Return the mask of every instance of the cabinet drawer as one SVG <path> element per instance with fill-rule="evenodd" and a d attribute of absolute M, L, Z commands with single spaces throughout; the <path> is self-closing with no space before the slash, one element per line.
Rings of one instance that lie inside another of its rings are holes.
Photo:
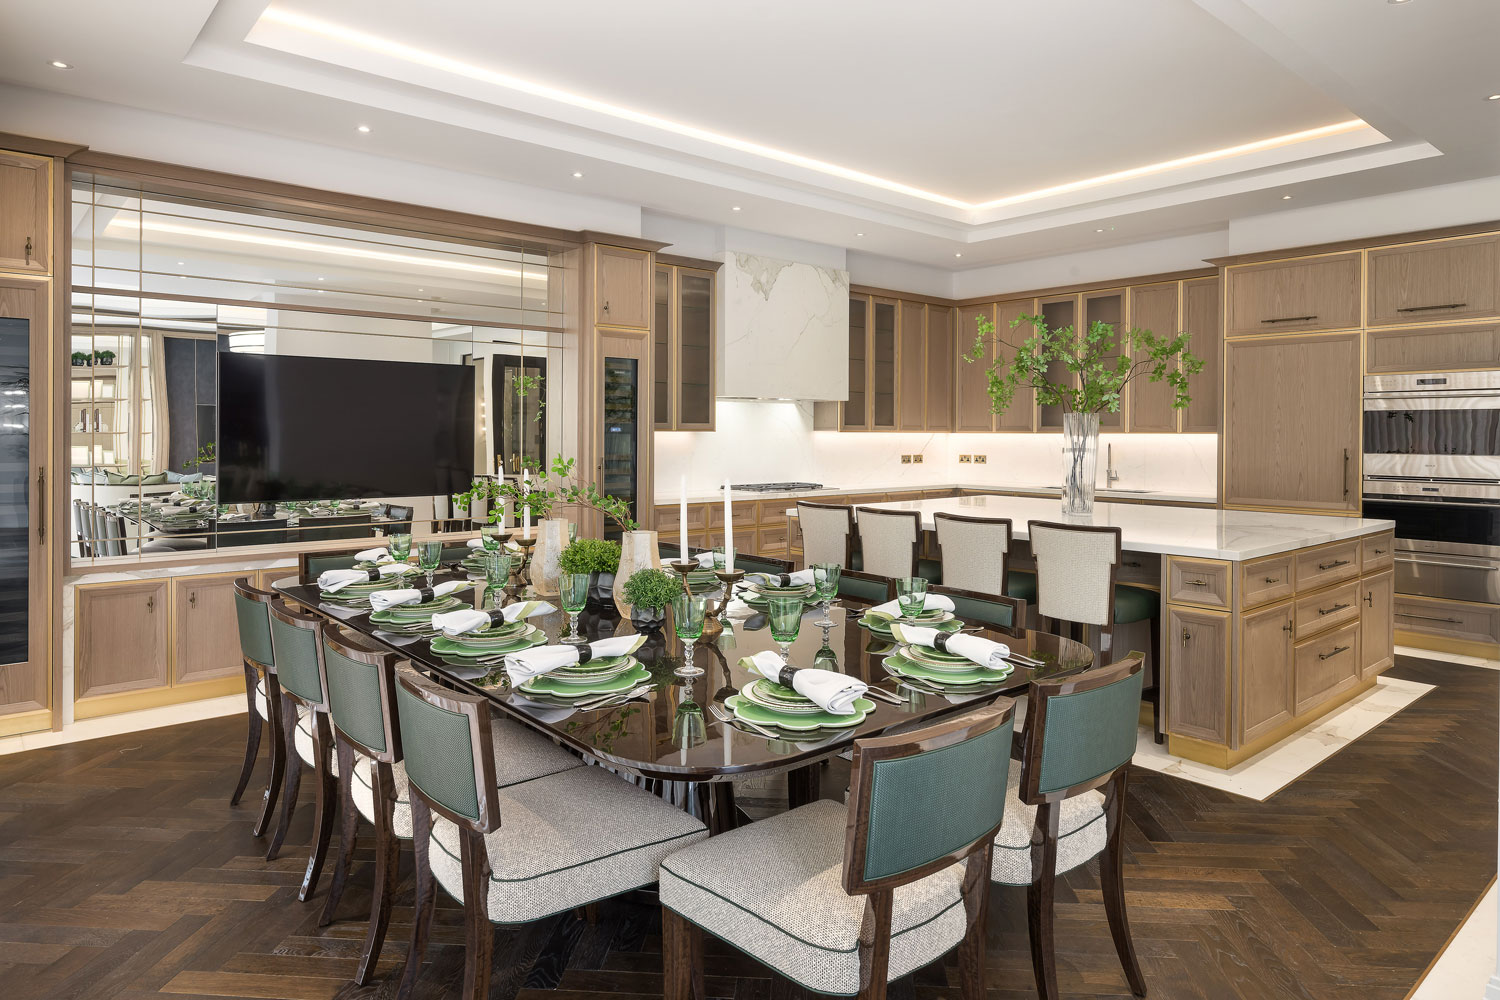
<path fill-rule="evenodd" d="M 759 529 L 759 550 L 760 554 L 784 556 L 788 549 L 788 530 L 784 517 L 780 524 L 775 524 L 763 526 Z"/>
<path fill-rule="evenodd" d="M 1117 583 L 1146 584 L 1159 587 L 1161 576 L 1161 556 L 1156 553 L 1123 552 L 1117 571 Z"/>
<path fill-rule="evenodd" d="M 1388 568 L 1394 564 L 1394 537 L 1392 532 L 1364 538 L 1361 543 L 1361 551 L 1362 572 L 1367 573 Z"/>
<path fill-rule="evenodd" d="M 1334 545 L 1298 552 L 1296 556 L 1295 569 L 1296 586 L 1299 591 L 1308 592 L 1358 576 L 1360 572 L 1360 540 L 1354 540 Z"/>
<path fill-rule="evenodd" d="M 1228 607 L 1230 598 L 1230 568 L 1228 563 L 1199 560 L 1172 558 L 1170 562 L 1167 600 L 1216 607 Z"/>
<path fill-rule="evenodd" d="M 1357 683 L 1359 678 L 1359 622 L 1355 621 L 1337 630 L 1296 644 L 1294 648 L 1295 669 L 1296 713 L 1301 715 Z"/>
<path fill-rule="evenodd" d="M 787 511 L 795 510 L 797 501 L 794 497 L 788 499 L 765 501 L 760 502 L 758 513 L 758 523 L 763 525 L 784 523 L 788 517 Z"/>
<path fill-rule="evenodd" d="M 1367 372 L 1375 373 L 1426 372 L 1500 368 L 1500 325 L 1482 324 L 1469 326 L 1449 326 L 1412 329 L 1371 330 L 1366 333 Z"/>
<path fill-rule="evenodd" d="M 1241 607 L 1246 609 L 1270 603 L 1289 596 L 1294 592 L 1293 554 L 1281 554 L 1242 564 L 1241 597 Z"/>
<path fill-rule="evenodd" d="M 1352 329 L 1360 326 L 1361 261 L 1356 253 L 1228 268 L 1226 335 L 1241 336 L 1322 330 Z"/>
<path fill-rule="evenodd" d="M 676 532 L 680 523 L 680 508 L 676 505 L 662 505 L 654 508 L 655 529 L 661 534 L 669 531 Z"/>
<path fill-rule="evenodd" d="M 753 527 L 758 523 L 758 504 L 753 501 L 732 504 L 732 517 L 736 528 Z M 722 528 L 724 520 L 722 503 L 707 503 L 709 523 L 711 527 Z"/>
<path fill-rule="evenodd" d="M 1500 643 L 1500 607 L 1470 604 L 1398 595 L 1394 599 L 1394 625 L 1397 630 L 1422 636 L 1488 644 Z"/>
<path fill-rule="evenodd" d="M 1450 318 L 1477 318 L 1497 315 L 1497 285 L 1500 281 L 1500 237 L 1490 236 L 1440 241 L 1368 252 L 1368 326 L 1414 323 Z"/>
<path fill-rule="evenodd" d="M 1360 587 L 1358 579 L 1299 598 L 1295 604 L 1296 640 L 1301 640 L 1329 628 L 1339 626 L 1358 618 L 1360 613 Z"/>

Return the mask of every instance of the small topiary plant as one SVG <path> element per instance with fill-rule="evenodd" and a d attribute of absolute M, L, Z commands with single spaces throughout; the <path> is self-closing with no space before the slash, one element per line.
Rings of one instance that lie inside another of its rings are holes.
<path fill-rule="evenodd" d="M 680 577 L 655 568 L 648 568 L 637 571 L 625 583 L 623 592 L 624 600 L 634 608 L 648 610 L 659 610 L 668 606 L 674 598 L 682 593 L 682 586 Z"/>
<path fill-rule="evenodd" d="M 561 550 L 559 566 L 564 573 L 615 573 L 618 569 L 621 552 L 619 542 L 596 539 L 579 538 Z"/>

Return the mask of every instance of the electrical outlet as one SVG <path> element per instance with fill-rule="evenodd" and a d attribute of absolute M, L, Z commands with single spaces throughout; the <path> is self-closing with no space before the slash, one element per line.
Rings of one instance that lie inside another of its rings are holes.
<path fill-rule="evenodd" d="M 912 460 L 914 464 L 923 464 L 923 454 L 917 453 L 912 456 Z"/>
<path fill-rule="evenodd" d="M 958 460 L 960 464 L 970 464 L 972 460 L 972 456 L 967 454 L 959 454 Z"/>
<path fill-rule="evenodd" d="M 986 464 L 987 456 L 982 454 L 977 454 L 973 456 L 974 464 Z"/>
<path fill-rule="evenodd" d="M 913 459 L 911 454 L 904 454 L 900 456 L 900 460 L 902 464 L 911 464 Z"/>

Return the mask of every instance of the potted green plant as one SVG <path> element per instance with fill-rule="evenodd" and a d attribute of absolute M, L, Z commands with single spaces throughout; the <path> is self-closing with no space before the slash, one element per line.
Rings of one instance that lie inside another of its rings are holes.
<path fill-rule="evenodd" d="M 590 578 L 588 603 L 591 608 L 599 608 L 610 603 L 614 582 L 614 577 L 620 562 L 620 547 L 617 542 L 597 539 L 580 538 L 563 548 L 559 558 L 560 572 L 571 574 L 588 574 Z"/>
<path fill-rule="evenodd" d="M 640 569 L 629 577 L 623 585 L 623 595 L 630 608 L 630 619 L 637 631 L 648 632 L 661 628 L 664 621 L 666 610 L 674 598 L 682 593 L 681 579 L 677 576 L 655 568 Z"/>
<path fill-rule="evenodd" d="M 81 351 L 74 351 L 71 355 L 71 364 L 75 367 L 87 367 L 90 363 L 90 353 Z"/>
<path fill-rule="evenodd" d="M 115 352 L 109 350 L 95 351 L 95 357 L 100 365 L 107 366 L 111 366 L 115 358 Z"/>
<path fill-rule="evenodd" d="M 1023 315 L 1010 322 L 1011 330 L 1028 323 L 1033 333 L 1018 345 L 1002 341 L 992 320 L 980 315 L 973 347 L 962 356 L 970 364 L 990 355 L 995 359 L 986 372 L 992 411 L 1001 414 L 1014 402 L 1017 391 L 1034 390 L 1037 405 L 1060 407 L 1063 411 L 1063 464 L 1062 509 L 1065 514 L 1091 514 L 1093 508 L 1100 412 L 1118 412 L 1125 384 L 1144 375 L 1151 382 L 1166 381 L 1174 390 L 1173 408 L 1181 409 L 1189 404 L 1188 377 L 1201 371 L 1205 363 L 1188 351 L 1189 333 L 1160 336 L 1146 329 L 1125 329 L 1117 334 L 1115 325 L 1097 320 L 1081 331 L 1070 325 L 1052 329 L 1040 315 Z M 1054 381 L 1048 369 L 1055 363 L 1061 364 L 1067 375 Z"/>

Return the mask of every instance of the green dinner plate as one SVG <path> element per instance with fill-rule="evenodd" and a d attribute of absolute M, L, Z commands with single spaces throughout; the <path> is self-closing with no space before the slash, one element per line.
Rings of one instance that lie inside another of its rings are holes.
<path fill-rule="evenodd" d="M 935 669 L 910 659 L 898 652 L 886 656 L 884 663 L 887 670 L 899 676 L 909 677 L 942 687 L 976 687 L 1001 683 L 1014 671 L 1009 664 L 1002 670 L 992 670 L 976 666 L 970 671 L 959 672 Z"/>
<path fill-rule="evenodd" d="M 863 698 L 856 699 L 853 704 L 854 712 L 849 715 L 836 715 L 821 711 L 815 713 L 791 715 L 777 712 L 751 701 L 739 693 L 727 698 L 724 703 L 736 717 L 751 723 L 789 731 L 804 732 L 820 729 L 836 729 L 849 728 L 860 725 L 875 707 L 874 702 Z"/>
<path fill-rule="evenodd" d="M 877 619 L 872 619 L 862 616 L 858 621 L 859 625 L 875 634 L 888 637 L 893 635 L 890 629 L 893 620 Z M 922 623 L 921 627 L 927 627 L 946 632 L 953 632 L 961 630 L 964 624 L 957 619 L 951 617 L 947 620 L 931 623 Z"/>
<path fill-rule="evenodd" d="M 432 638 L 430 645 L 434 653 L 451 664 L 469 666 L 492 662 L 497 663 L 507 655 L 548 643 L 547 635 L 539 630 L 538 631 L 514 638 L 504 645 L 480 650 L 457 648 L 447 644 L 452 642 L 444 636 L 436 635 Z"/>
<path fill-rule="evenodd" d="M 902 645 L 899 651 L 903 656 L 933 669 L 953 671 L 963 671 L 973 667 L 982 666 L 961 655 L 942 651 L 935 648 L 914 644 Z"/>
<path fill-rule="evenodd" d="M 745 685 L 739 693 L 753 703 L 770 710 L 793 715 L 808 715 L 822 711 L 814 702 L 793 690 L 764 678 L 758 678 Z"/>
<path fill-rule="evenodd" d="M 547 676 L 554 680 L 571 688 L 599 683 L 618 676 L 634 669 L 638 662 L 632 655 L 621 657 L 607 657 L 553 670 Z"/>
<path fill-rule="evenodd" d="M 535 677 L 519 685 L 518 690 L 525 694 L 536 694 L 553 697 L 575 698 L 587 695 L 625 692 L 651 679 L 651 673 L 644 665 L 637 663 L 633 668 L 614 677 L 583 684 L 562 682 L 549 674 Z"/>

